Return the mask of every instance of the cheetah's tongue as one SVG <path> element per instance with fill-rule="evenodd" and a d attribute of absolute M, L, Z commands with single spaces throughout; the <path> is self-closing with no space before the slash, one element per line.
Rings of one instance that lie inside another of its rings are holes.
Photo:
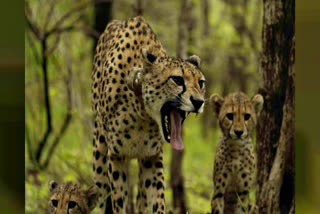
<path fill-rule="evenodd" d="M 171 120 L 170 128 L 171 126 L 170 135 L 170 142 L 172 147 L 176 150 L 182 150 L 184 147 L 181 136 L 182 134 L 181 123 L 182 125 L 182 118 L 177 110 L 172 110 L 170 113 L 170 122 Z"/>

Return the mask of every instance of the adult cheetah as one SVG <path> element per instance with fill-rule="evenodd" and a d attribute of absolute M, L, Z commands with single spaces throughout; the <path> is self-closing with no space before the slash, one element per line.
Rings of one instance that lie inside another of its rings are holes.
<path fill-rule="evenodd" d="M 92 83 L 93 107 L 95 115 L 95 127 L 93 144 L 94 148 L 93 154 L 94 158 L 93 168 L 95 176 L 96 185 L 107 195 L 111 193 L 104 204 L 100 206 L 100 213 L 125 213 L 128 194 L 127 178 L 128 162 L 131 158 L 137 158 L 139 166 L 139 179 L 137 201 L 137 208 L 140 213 L 165 213 L 164 188 L 163 159 L 162 149 L 164 142 L 170 143 L 173 149 L 180 150 L 184 148 L 181 135 L 182 124 L 188 112 L 202 113 L 204 104 L 205 79 L 200 70 L 200 59 L 196 56 L 192 56 L 185 60 L 169 57 L 149 25 L 142 17 L 136 17 L 125 21 L 112 21 L 100 37 L 94 59 L 94 70 L 92 74 L 93 84 Z"/>

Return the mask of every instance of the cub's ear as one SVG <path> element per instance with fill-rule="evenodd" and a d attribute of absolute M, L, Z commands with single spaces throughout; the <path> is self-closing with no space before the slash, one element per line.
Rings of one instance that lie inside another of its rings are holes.
<path fill-rule="evenodd" d="M 134 92 L 136 96 L 141 96 L 142 92 L 141 86 L 142 80 L 142 68 L 136 67 L 134 67 L 130 72 L 127 78 L 128 78 L 127 80 L 128 88 Z"/>
<path fill-rule="evenodd" d="M 201 62 L 200 58 L 196 55 L 193 55 L 189 57 L 185 60 L 188 62 L 194 65 L 199 68 L 200 68 L 200 62 Z"/>
<path fill-rule="evenodd" d="M 146 50 L 148 49 L 142 48 L 141 51 L 142 58 L 144 63 L 148 65 L 148 64 L 150 65 L 151 64 L 155 64 L 157 61 L 157 57 L 148 51 Z"/>
<path fill-rule="evenodd" d="M 54 180 L 51 180 L 48 185 L 49 186 L 49 190 L 51 194 L 55 188 L 56 189 L 58 185 Z"/>
<path fill-rule="evenodd" d="M 95 208 L 98 202 L 99 198 L 101 195 L 101 193 L 99 189 L 96 185 L 92 185 L 84 192 L 86 192 L 87 200 L 87 204 L 89 209 L 92 210 Z"/>
<path fill-rule="evenodd" d="M 262 95 L 258 94 L 256 95 L 253 97 L 252 97 L 251 101 L 254 107 L 257 117 L 259 117 L 260 113 L 263 108 L 264 99 L 263 99 Z"/>
<path fill-rule="evenodd" d="M 220 110 L 222 105 L 223 105 L 224 99 L 224 98 L 217 94 L 212 94 L 210 98 L 209 102 L 213 109 L 216 114 L 219 115 Z"/>

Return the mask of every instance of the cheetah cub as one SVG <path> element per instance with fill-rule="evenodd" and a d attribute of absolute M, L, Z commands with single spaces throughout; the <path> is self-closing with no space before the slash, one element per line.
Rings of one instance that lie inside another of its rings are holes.
<path fill-rule="evenodd" d="M 82 190 L 79 184 L 77 184 L 70 182 L 63 183 L 59 185 L 54 181 L 50 181 L 49 184 L 50 197 L 49 206 L 49 213 L 62 214 L 89 214 L 95 207 L 98 201 L 100 193 L 98 188 L 94 185 L 90 186 L 87 190 Z"/>
<path fill-rule="evenodd" d="M 255 205 L 249 205 L 249 192 L 254 182 L 255 159 L 254 148 L 252 142 L 252 133 L 255 128 L 259 114 L 263 107 L 263 97 L 257 93 L 251 100 L 243 93 L 233 93 L 224 98 L 216 94 L 211 95 L 210 99 L 210 103 L 218 118 L 220 128 L 223 134 L 216 151 L 213 175 L 214 189 L 214 193 L 211 204 L 212 214 L 221 214 L 256 213 L 257 209 Z"/>

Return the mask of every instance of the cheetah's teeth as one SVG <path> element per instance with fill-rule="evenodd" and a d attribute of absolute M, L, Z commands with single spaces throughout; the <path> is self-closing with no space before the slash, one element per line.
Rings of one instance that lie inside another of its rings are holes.
<path fill-rule="evenodd" d="M 165 116 L 165 123 L 166 131 L 169 132 L 169 125 L 168 120 L 168 116 Z"/>

